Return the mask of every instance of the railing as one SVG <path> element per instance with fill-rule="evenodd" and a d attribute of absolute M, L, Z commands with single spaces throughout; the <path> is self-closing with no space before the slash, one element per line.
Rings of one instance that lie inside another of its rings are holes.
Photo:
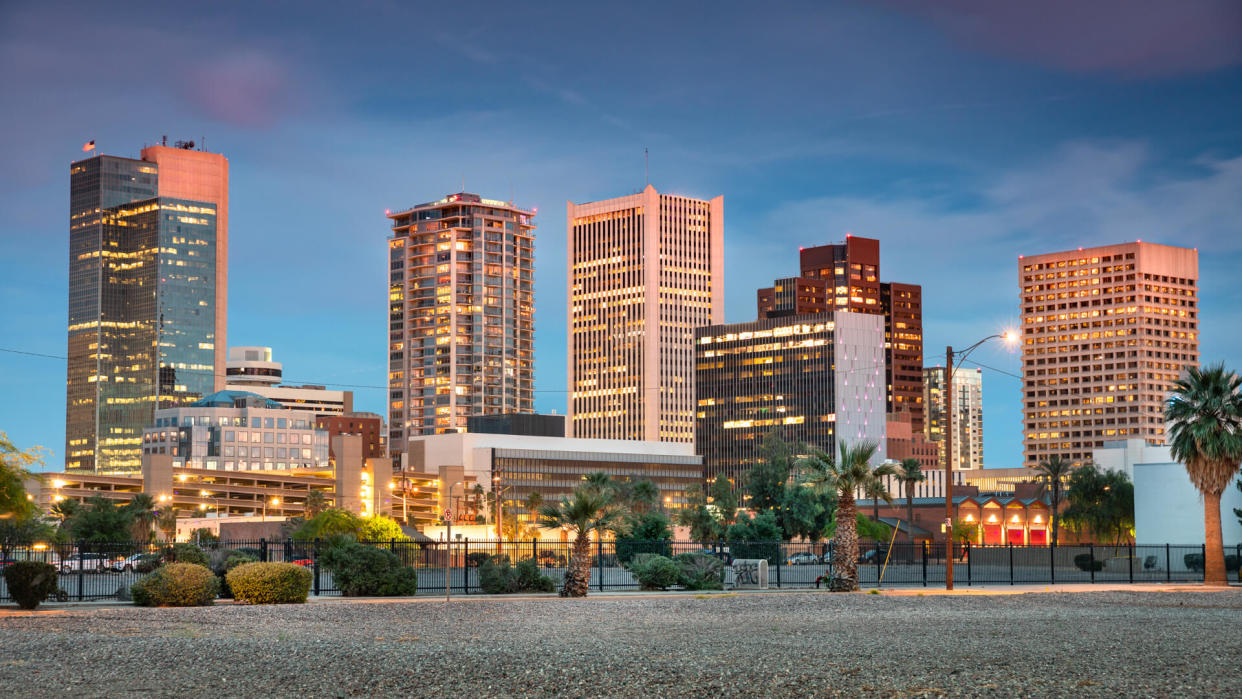
<path fill-rule="evenodd" d="M 957 586 L 1080 583 L 1166 583 L 1203 581 L 1203 545 L 1089 544 L 1060 546 L 966 545 L 955 547 L 954 574 Z M 817 588 L 838 574 L 839 555 L 832 542 L 806 543 L 764 542 L 698 543 L 694 542 L 621 540 L 591 543 L 591 590 L 637 590 L 640 585 L 624 564 L 635 554 L 651 553 L 672 556 L 696 552 L 708 553 L 729 564 L 735 558 L 766 558 L 769 562 L 769 584 L 778 588 Z M 475 541 L 463 539 L 451 544 L 380 541 L 362 543 L 390 550 L 418 572 L 418 594 L 444 594 L 446 577 L 452 593 L 481 594 L 477 565 L 488 556 L 505 555 L 513 563 L 530 558 L 559 585 L 569 565 L 573 542 L 525 541 Z M 60 572 L 58 598 L 71 601 L 114 599 L 145 574 L 136 556 L 162 553 L 169 544 L 127 542 L 4 548 L 0 553 L 0 565 L 15 560 L 38 560 L 54 564 Z M 857 562 L 858 580 L 860 587 L 941 586 L 945 582 L 944 544 L 922 544 L 861 542 Z M 218 570 L 231 551 L 240 550 L 262 561 L 285 561 L 305 566 L 313 571 L 313 595 L 339 595 L 330 571 L 321 564 L 324 542 L 256 539 L 202 543 L 201 547 Z M 1231 576 L 1237 574 L 1242 544 L 1226 549 L 1226 566 Z M 10 599 L 0 576 L 0 600 Z"/>

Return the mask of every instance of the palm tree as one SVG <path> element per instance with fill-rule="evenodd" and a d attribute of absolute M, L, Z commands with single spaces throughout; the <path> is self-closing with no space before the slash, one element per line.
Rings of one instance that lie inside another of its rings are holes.
<path fill-rule="evenodd" d="M 539 511 L 543 503 L 543 497 L 538 491 L 532 491 L 527 497 L 523 503 L 530 518 L 530 522 L 534 523 L 537 519 Z"/>
<path fill-rule="evenodd" d="M 897 475 L 902 484 L 905 495 L 906 505 L 907 523 L 910 545 L 907 558 L 909 562 L 913 562 L 914 552 L 913 525 L 913 493 L 915 484 L 925 481 L 926 477 L 921 470 L 921 464 L 917 459 L 907 458 L 900 462 Z"/>
<path fill-rule="evenodd" d="M 326 497 L 322 491 L 317 490 L 313 490 L 308 492 L 304 500 L 304 514 L 306 519 L 312 519 L 317 516 L 326 509 Z"/>
<path fill-rule="evenodd" d="M 130 510 L 132 518 L 131 531 L 134 542 L 146 544 L 153 538 L 155 523 L 158 517 L 154 498 L 150 495 L 145 493 L 138 493 L 132 497 L 126 507 Z"/>
<path fill-rule="evenodd" d="M 615 489 L 615 484 L 607 473 L 601 471 L 597 471 L 582 477 L 583 486 L 600 492 Z"/>
<path fill-rule="evenodd" d="M 886 504 L 891 504 L 893 498 L 885 485 L 879 478 L 866 484 L 863 489 L 865 497 L 869 498 L 872 502 L 873 512 L 872 520 L 878 524 L 880 520 L 879 513 L 879 503 L 882 499 Z"/>
<path fill-rule="evenodd" d="M 830 584 L 831 589 L 838 591 L 856 591 L 858 587 L 857 563 L 858 547 L 855 492 L 859 490 L 880 494 L 873 484 L 886 476 L 896 475 L 896 469 L 889 462 L 874 467 L 869 463 L 879 449 L 873 442 L 862 442 L 852 447 L 842 441 L 839 446 L 840 458 L 834 461 L 831 455 L 817 449 L 811 450 L 810 456 L 797 462 L 805 481 L 821 492 L 832 490 L 837 494 L 836 530 L 834 541 L 836 575 Z"/>
<path fill-rule="evenodd" d="M 177 511 L 172 505 L 168 505 L 158 511 L 156 523 L 159 529 L 164 536 L 166 540 L 170 542 L 174 540 L 176 536 Z"/>
<path fill-rule="evenodd" d="M 1058 536 L 1060 520 L 1059 505 L 1063 496 L 1064 479 L 1069 475 L 1073 468 L 1072 464 L 1058 455 L 1053 455 L 1037 467 L 1039 478 L 1045 481 L 1045 486 L 1050 495 L 1051 517 L 1051 545 L 1055 548 L 1058 544 Z"/>
<path fill-rule="evenodd" d="M 598 489 L 585 484 L 575 489 L 571 498 L 562 498 L 559 504 L 547 503 L 540 508 L 539 526 L 550 529 L 566 528 L 575 534 L 569 567 L 560 595 L 572 597 L 585 597 L 589 588 L 591 554 L 590 550 L 591 534 L 602 537 L 605 531 L 617 529 L 624 526 L 623 510 L 614 504 L 611 492 L 606 489 Z"/>
<path fill-rule="evenodd" d="M 1224 490 L 1237 473 L 1242 456 L 1242 378 L 1219 363 L 1204 369 L 1190 368 L 1185 376 L 1176 382 L 1174 391 L 1166 402 L 1165 414 L 1172 457 L 1184 464 L 1191 481 L 1204 499 L 1205 542 L 1204 585 L 1227 586 L 1222 540 L 1220 499 Z"/>
<path fill-rule="evenodd" d="M 644 513 L 659 505 L 660 490 L 651 481 L 644 479 L 633 483 L 629 493 L 629 504 L 635 513 Z"/>

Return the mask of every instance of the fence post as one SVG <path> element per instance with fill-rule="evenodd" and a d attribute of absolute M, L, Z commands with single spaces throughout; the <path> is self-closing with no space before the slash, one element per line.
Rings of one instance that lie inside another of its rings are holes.
<path fill-rule="evenodd" d="M 1206 580 L 1206 544 L 1201 545 L 1201 560 L 1203 564 L 1203 577 L 1204 583 Z M 1227 580 L 1227 573 L 1226 578 Z"/>
<path fill-rule="evenodd" d="M 928 544 L 925 540 L 922 544 L 922 578 L 923 586 L 927 587 L 928 584 L 927 575 Z"/>
<path fill-rule="evenodd" d="M 776 587 L 779 588 L 781 587 L 781 564 L 783 557 L 784 552 L 782 549 L 781 553 L 782 555 L 778 556 L 776 566 Z"/>
<path fill-rule="evenodd" d="M 1096 583 L 1095 582 L 1095 567 L 1094 544 L 1092 541 L 1089 545 L 1089 550 L 1090 562 L 1089 566 L 1090 570 L 1090 579 L 1092 584 Z"/>
<path fill-rule="evenodd" d="M 1011 586 L 1015 584 L 1014 575 L 1014 550 L 1012 542 L 1009 542 L 1009 570 L 1011 582 Z"/>
<path fill-rule="evenodd" d="M 313 543 L 313 566 L 314 588 L 314 594 L 317 598 L 321 593 L 320 568 L 320 539 L 316 537 Z"/>
<path fill-rule="evenodd" d="M 84 564 L 83 542 L 79 541 L 78 544 L 78 601 L 83 601 L 84 597 L 84 576 L 85 562 Z"/>
<path fill-rule="evenodd" d="M 465 537 L 463 540 L 463 587 L 465 595 L 470 593 L 470 570 L 469 547 L 469 538 Z"/>
<path fill-rule="evenodd" d="M 268 562 L 268 551 L 267 542 L 266 538 L 261 538 L 259 544 L 260 542 L 260 560 L 263 562 Z"/>
<path fill-rule="evenodd" d="M 395 555 L 396 551 L 396 539 L 392 538 L 390 542 L 390 552 L 394 553 Z"/>
<path fill-rule="evenodd" d="M 881 586 L 881 578 L 882 566 L 880 545 L 876 544 L 874 560 L 877 570 L 877 588 Z"/>
<path fill-rule="evenodd" d="M 1166 543 L 1166 582 L 1171 582 L 1171 563 L 1170 544 Z"/>
<path fill-rule="evenodd" d="M 1134 567 L 1135 547 L 1133 543 L 1129 547 L 1128 567 L 1129 581 L 1132 585 L 1134 581 Z"/>
<path fill-rule="evenodd" d="M 1050 559 L 1050 578 L 1051 584 L 1055 584 L 1055 553 L 1056 545 L 1049 545 Z"/>
<path fill-rule="evenodd" d="M 538 537 L 532 537 L 531 543 L 532 547 L 532 560 L 534 560 L 537 567 L 539 567 L 538 550 L 537 552 L 538 541 Z"/>
<path fill-rule="evenodd" d="M 603 572 L 603 546 L 602 531 L 597 538 L 597 566 L 598 588 L 601 593 L 604 589 Z"/>
<path fill-rule="evenodd" d="M 972 559 L 970 542 L 966 541 L 964 548 L 964 554 L 966 558 L 967 568 L 967 581 L 969 587 L 973 584 L 972 567 Z"/>

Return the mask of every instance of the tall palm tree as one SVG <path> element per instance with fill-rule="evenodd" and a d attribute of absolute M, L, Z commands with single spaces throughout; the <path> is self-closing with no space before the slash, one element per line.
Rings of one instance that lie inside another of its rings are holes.
<path fill-rule="evenodd" d="M 831 581 L 831 589 L 839 591 L 854 591 L 858 589 L 857 561 L 858 552 L 856 493 L 859 489 L 879 493 L 872 484 L 886 476 L 896 475 L 896 469 L 889 463 L 872 466 L 870 462 L 879 448 L 872 442 L 861 442 L 851 447 L 843 441 L 839 444 L 840 458 L 835 461 L 830 454 L 817 449 L 812 450 L 810 456 L 797 462 L 805 481 L 821 492 L 832 490 L 837 494 L 836 529 L 834 540 L 836 577 Z"/>
<path fill-rule="evenodd" d="M 126 506 L 130 511 L 132 519 L 131 528 L 133 541 L 144 544 L 149 542 L 153 537 L 155 524 L 158 517 L 154 498 L 150 495 L 145 493 L 139 493 L 134 495 Z"/>
<path fill-rule="evenodd" d="M 158 511 L 156 523 L 159 529 L 164 536 L 166 541 L 172 542 L 176 536 L 177 511 L 172 505 L 168 505 Z"/>
<path fill-rule="evenodd" d="M 881 479 L 876 479 L 866 484 L 863 489 L 865 497 L 871 500 L 873 510 L 872 519 L 874 522 L 879 523 L 879 503 L 882 499 L 886 504 L 892 504 L 892 496 Z"/>
<path fill-rule="evenodd" d="M 657 486 L 649 480 L 644 479 L 633 483 L 629 493 L 629 501 L 631 509 L 636 513 L 645 513 L 658 506 L 660 494 Z"/>
<path fill-rule="evenodd" d="M 322 491 L 317 490 L 313 490 L 308 492 L 304 500 L 304 513 L 306 519 L 312 519 L 321 513 L 327 506 L 326 497 Z"/>
<path fill-rule="evenodd" d="M 1192 368 L 1176 382 L 1174 391 L 1166 402 L 1165 414 L 1172 457 L 1183 463 L 1193 484 L 1201 492 L 1204 502 L 1205 540 L 1204 585 L 1227 586 L 1222 540 L 1220 499 L 1224 490 L 1238 472 L 1242 456 L 1242 378 L 1219 363 L 1204 369 Z"/>
<path fill-rule="evenodd" d="M 921 464 L 917 459 L 907 458 L 901 461 L 897 470 L 897 477 L 903 485 L 906 503 L 907 524 L 910 544 L 907 558 L 909 562 L 913 562 L 914 555 L 913 520 L 913 493 L 915 484 L 926 480 L 926 476 L 921 470 Z"/>
<path fill-rule="evenodd" d="M 1065 478 L 1071 473 L 1073 466 L 1069 461 L 1063 459 L 1058 455 L 1054 455 L 1039 464 L 1037 468 L 1039 478 L 1045 482 L 1045 487 L 1050 496 L 1051 516 L 1051 545 L 1055 548 L 1058 544 L 1058 538 L 1060 522 L 1059 506 L 1064 494 L 1063 486 Z"/>
<path fill-rule="evenodd" d="M 572 498 L 562 498 L 560 503 L 546 503 L 541 507 L 539 525 L 547 529 L 566 528 L 575 534 L 570 563 L 560 595 L 572 597 L 585 597 L 589 588 L 591 555 L 590 546 L 592 532 L 599 538 L 608 530 L 614 531 L 624 526 L 623 510 L 614 504 L 611 492 L 606 489 L 597 489 L 588 485 L 581 485 L 573 491 Z"/>
<path fill-rule="evenodd" d="M 530 523 L 534 523 L 537 519 L 539 511 L 543 503 L 543 497 L 538 491 L 532 491 L 523 502 L 530 519 Z"/>

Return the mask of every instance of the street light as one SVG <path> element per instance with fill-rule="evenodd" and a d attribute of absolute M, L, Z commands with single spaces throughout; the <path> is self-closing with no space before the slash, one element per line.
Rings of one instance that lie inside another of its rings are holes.
<path fill-rule="evenodd" d="M 268 500 L 264 500 L 261 521 L 265 522 L 266 518 L 266 508 L 268 504 Z M 280 499 L 277 497 L 272 497 L 270 503 L 273 507 L 280 505 Z"/>
<path fill-rule="evenodd" d="M 945 402 L 945 415 L 941 418 L 945 421 L 944 438 L 945 459 L 946 555 L 946 590 L 953 590 L 954 586 L 953 578 L 954 536 L 952 528 L 953 520 L 953 466 L 955 460 L 952 445 L 952 439 L 955 426 L 953 422 L 953 378 L 957 367 L 963 361 L 976 349 L 990 340 L 1000 339 L 1010 346 L 1017 344 L 1019 337 L 1015 330 L 1008 330 L 1003 333 L 987 336 L 963 350 L 955 351 L 952 346 L 946 346 L 946 374 L 944 390 Z"/>
<path fill-rule="evenodd" d="M 503 519 L 503 494 L 511 490 L 514 486 L 500 486 L 499 484 L 503 481 L 502 476 L 498 475 L 493 477 L 493 486 L 492 491 L 495 499 L 497 526 L 497 541 L 503 540 L 502 517 Z"/>

